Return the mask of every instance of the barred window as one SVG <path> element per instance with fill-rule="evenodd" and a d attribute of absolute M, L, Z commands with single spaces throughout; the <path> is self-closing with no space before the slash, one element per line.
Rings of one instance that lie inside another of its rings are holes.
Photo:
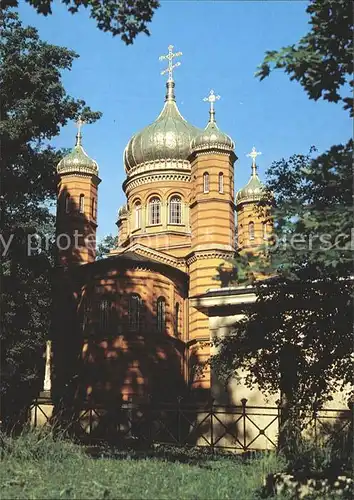
<path fill-rule="evenodd" d="M 79 211 L 82 215 L 84 212 L 84 194 L 80 194 L 79 201 Z"/>
<path fill-rule="evenodd" d="M 265 239 L 266 240 L 268 236 L 267 229 L 267 222 L 263 222 L 263 239 Z"/>
<path fill-rule="evenodd" d="M 68 213 L 70 212 L 70 208 L 71 204 L 70 196 L 68 193 L 65 198 L 65 212 Z"/>
<path fill-rule="evenodd" d="M 111 324 L 111 320 L 112 302 L 109 298 L 105 297 L 101 299 L 100 299 L 98 303 L 98 316 L 99 328 L 100 332 L 107 332 L 110 330 Z"/>
<path fill-rule="evenodd" d="M 86 295 L 84 295 L 81 302 L 81 309 L 80 307 L 81 315 L 81 319 L 82 331 L 87 334 L 89 329 L 91 316 L 90 303 Z"/>
<path fill-rule="evenodd" d="M 182 204 L 181 199 L 179 196 L 175 196 L 170 199 L 169 212 L 169 223 L 172 224 L 181 224 L 182 220 Z"/>
<path fill-rule="evenodd" d="M 132 294 L 129 296 L 128 313 L 128 319 L 129 327 L 130 331 L 138 331 L 140 326 L 140 318 L 141 300 L 140 296 L 137 294 Z"/>
<path fill-rule="evenodd" d="M 203 192 L 205 193 L 209 193 L 209 187 L 210 189 L 209 182 L 209 173 L 207 172 L 206 171 L 203 175 Z"/>
<path fill-rule="evenodd" d="M 174 327 L 174 333 L 176 337 L 179 337 L 178 326 L 179 328 L 179 308 L 180 306 L 178 302 L 175 305 L 175 310 Z"/>
<path fill-rule="evenodd" d="M 255 236 L 254 229 L 254 224 L 253 222 L 249 222 L 248 228 L 249 234 L 249 238 L 250 240 L 254 240 Z"/>
<path fill-rule="evenodd" d="M 159 197 L 155 197 L 150 200 L 149 205 L 149 222 L 151 225 L 155 225 L 160 224 L 161 218 L 161 209 L 160 211 L 161 203 Z"/>
<path fill-rule="evenodd" d="M 219 173 L 218 181 L 218 185 L 219 193 L 223 194 L 224 192 L 224 175 L 221 171 L 221 173 Z"/>
<path fill-rule="evenodd" d="M 166 324 L 165 319 L 166 302 L 164 297 L 159 297 L 157 300 L 157 329 L 158 333 L 164 333 Z"/>
<path fill-rule="evenodd" d="M 140 201 L 137 201 L 135 204 L 135 211 L 134 209 L 135 215 L 135 229 L 137 229 L 141 228 L 141 205 Z"/>

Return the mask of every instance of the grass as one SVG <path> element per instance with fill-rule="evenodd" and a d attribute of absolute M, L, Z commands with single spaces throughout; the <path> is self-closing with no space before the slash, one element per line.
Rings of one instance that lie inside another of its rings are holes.
<path fill-rule="evenodd" d="M 161 448 L 148 453 L 136 452 L 111 452 L 102 453 L 95 459 L 87 454 L 83 448 L 63 439 L 54 439 L 52 433 L 32 430 L 27 432 L 16 438 L 3 437 L 2 462 L 0 469 L 0 495 L 2 499 L 175 499 L 225 499 L 254 500 L 258 498 L 266 475 L 281 469 L 283 465 L 275 455 L 260 456 L 247 461 L 239 457 L 212 456 L 201 450 L 184 450 L 169 448 Z"/>

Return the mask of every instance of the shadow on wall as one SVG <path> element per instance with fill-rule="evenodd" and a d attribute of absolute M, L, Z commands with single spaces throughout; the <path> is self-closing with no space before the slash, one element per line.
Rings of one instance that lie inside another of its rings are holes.
<path fill-rule="evenodd" d="M 66 425 L 78 418 L 83 407 L 100 408 L 104 410 L 104 416 L 100 421 L 107 435 L 107 428 L 118 428 L 122 404 L 128 401 L 138 404 L 156 406 L 162 403 L 175 403 L 181 400 L 192 402 L 195 395 L 191 393 L 186 368 L 186 345 L 182 340 L 167 333 L 166 319 L 158 326 L 153 300 L 130 303 L 135 290 L 130 280 L 140 262 L 132 262 L 130 266 L 119 257 L 101 260 L 91 264 L 80 266 L 85 260 L 85 250 L 79 245 L 85 241 L 79 238 L 79 244 L 59 253 L 57 261 L 65 265 L 57 266 L 53 273 L 54 290 L 52 332 L 53 362 L 52 398 L 54 405 L 53 419 L 58 419 Z M 61 220 L 57 231 L 66 232 L 71 237 L 76 229 L 79 233 L 90 234 L 93 230 L 84 214 L 79 214 L 79 208 L 73 201 L 68 215 L 59 204 Z M 176 414 L 169 412 L 163 417 L 168 420 L 167 427 L 171 430 L 171 421 L 176 420 Z M 64 190 L 62 199 L 67 198 Z M 170 313 L 167 320 L 172 322 Z M 117 281 L 120 289 L 117 293 Z M 65 216 L 68 220 L 65 225 Z"/>

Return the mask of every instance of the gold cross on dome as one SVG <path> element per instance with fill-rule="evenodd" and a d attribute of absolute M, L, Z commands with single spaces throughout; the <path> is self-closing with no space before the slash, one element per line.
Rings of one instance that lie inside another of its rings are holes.
<path fill-rule="evenodd" d="M 214 111 L 214 103 L 218 100 L 220 99 L 220 95 L 215 95 L 214 90 L 210 90 L 209 96 L 204 98 L 203 101 L 211 103 L 210 104 L 210 112 L 213 113 Z"/>
<path fill-rule="evenodd" d="M 182 55 L 182 52 L 179 52 L 173 53 L 173 50 L 174 46 L 169 44 L 168 49 L 168 53 L 169 54 L 160 56 L 159 61 L 168 60 L 168 67 L 164 70 L 161 73 L 161 75 L 168 73 L 168 81 L 173 81 L 173 70 L 181 64 L 180 62 L 175 62 L 177 63 L 173 64 L 173 59 Z"/>
<path fill-rule="evenodd" d="M 82 126 L 86 124 L 86 122 L 82 120 L 82 118 L 80 114 L 76 122 L 76 125 L 78 129 L 78 134 L 81 135 L 81 130 Z"/>
<path fill-rule="evenodd" d="M 251 152 L 247 154 L 247 156 L 252 158 L 252 164 L 254 165 L 256 164 L 256 160 L 257 156 L 258 156 L 262 154 L 261 152 L 257 152 L 255 147 L 253 145 L 253 147 Z"/>

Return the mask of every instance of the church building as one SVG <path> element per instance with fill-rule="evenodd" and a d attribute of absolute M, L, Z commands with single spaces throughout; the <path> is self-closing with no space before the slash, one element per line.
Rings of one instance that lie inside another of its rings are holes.
<path fill-rule="evenodd" d="M 237 250 L 252 251 L 267 239 L 272 226 L 256 210 L 264 188 L 257 174 L 256 159 L 259 153 L 253 148 L 249 156 L 251 165 L 245 167 L 243 159 L 235 169 L 237 159 L 234 140 L 220 129 L 216 119 L 215 104 L 219 97 L 213 91 L 204 99 L 209 105 L 209 117 L 203 130 L 187 122 L 181 115 L 176 103 L 173 71 L 180 63 L 173 61 L 182 53 L 173 53 L 173 46 L 169 46 L 167 55 L 160 58 L 168 62 L 166 92 L 162 109 L 154 122 L 132 136 L 124 151 L 123 165 L 126 175 L 123 185 L 127 203 L 118 210 L 118 245 L 104 259 L 96 260 L 95 240 L 100 202 L 98 164 L 84 151 L 80 119 L 74 149 L 58 163 L 57 239 L 60 243 L 55 274 L 56 307 L 52 333 L 54 373 L 52 384 L 52 397 L 63 397 L 63 386 L 67 396 L 102 404 L 115 404 L 127 400 L 143 401 L 148 398 L 172 401 L 179 397 L 191 397 L 203 400 L 218 395 L 209 369 L 203 365 L 210 358 L 212 336 L 229 329 L 236 320 L 239 304 L 256 300 L 252 290 L 228 285 L 220 271 Z M 244 187 L 238 185 L 237 169 L 250 168 L 250 180 Z M 90 145 L 90 153 L 94 155 L 94 145 Z"/>

